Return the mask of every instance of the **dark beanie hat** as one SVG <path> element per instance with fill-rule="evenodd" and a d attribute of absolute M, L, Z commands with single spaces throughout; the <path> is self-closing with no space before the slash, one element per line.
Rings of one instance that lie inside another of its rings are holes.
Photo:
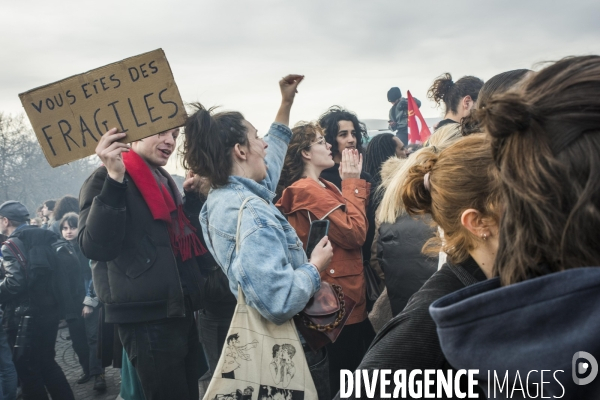
<path fill-rule="evenodd" d="M 387 93 L 387 95 L 388 101 L 393 102 L 401 98 L 402 96 L 400 89 L 397 87 L 392 87 Z"/>
<path fill-rule="evenodd" d="M 6 201 L 0 205 L 0 216 L 5 217 L 11 220 L 18 222 L 23 222 L 29 220 L 29 213 L 26 207 L 21 203 L 17 201 Z"/>

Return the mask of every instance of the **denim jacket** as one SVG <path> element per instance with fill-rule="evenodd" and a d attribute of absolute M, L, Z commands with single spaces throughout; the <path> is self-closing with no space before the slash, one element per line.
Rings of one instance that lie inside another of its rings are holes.
<path fill-rule="evenodd" d="M 308 263 L 302 244 L 295 231 L 272 202 L 279 179 L 288 144 L 291 138 L 291 131 L 287 126 L 274 122 L 264 139 L 268 146 L 265 162 L 267 166 L 267 177 L 259 183 L 253 180 L 237 176 L 230 176 L 229 183 L 222 187 L 211 190 L 200 214 L 200 221 L 208 249 L 228 277 L 232 293 L 237 297 L 237 287 L 241 286 L 247 302 L 269 321 L 279 324 L 286 322 L 303 309 L 309 300 L 320 287 L 320 275 L 315 266 Z M 236 239 L 238 215 L 242 203 L 250 197 L 244 206 L 239 229 L 239 252 L 236 252 Z"/>

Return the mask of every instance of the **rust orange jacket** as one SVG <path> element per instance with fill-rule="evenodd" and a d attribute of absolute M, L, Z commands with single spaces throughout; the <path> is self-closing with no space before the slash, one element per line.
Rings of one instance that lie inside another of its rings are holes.
<path fill-rule="evenodd" d="M 289 222 L 295 229 L 306 250 L 311 220 L 326 219 L 330 221 L 329 236 L 333 249 L 333 256 L 331 264 L 325 271 L 321 272 L 321 279 L 328 282 L 342 286 L 344 293 L 357 302 L 356 306 L 346 324 L 353 324 L 361 322 L 367 318 L 366 303 L 366 289 L 361 250 L 367 234 L 368 224 L 365 212 L 370 190 L 370 184 L 361 179 L 346 179 L 342 181 L 342 192 L 333 184 L 321 178 L 324 187 L 311 178 L 302 178 L 284 190 L 281 198 L 276 205 L 288 218 Z"/>

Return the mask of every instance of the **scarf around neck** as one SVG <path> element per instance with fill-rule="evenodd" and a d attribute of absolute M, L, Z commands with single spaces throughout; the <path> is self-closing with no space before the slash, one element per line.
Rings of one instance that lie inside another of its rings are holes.
<path fill-rule="evenodd" d="M 177 258 L 178 254 L 184 262 L 194 256 L 199 256 L 207 252 L 196 234 L 196 230 L 184 213 L 182 200 L 177 187 L 171 176 L 160 168 L 156 171 L 167 179 L 171 192 L 163 185 L 159 185 L 150 168 L 142 158 L 132 150 L 122 153 L 123 159 L 127 172 L 142 195 L 153 216 L 154 220 L 166 221 L 173 253 Z"/>

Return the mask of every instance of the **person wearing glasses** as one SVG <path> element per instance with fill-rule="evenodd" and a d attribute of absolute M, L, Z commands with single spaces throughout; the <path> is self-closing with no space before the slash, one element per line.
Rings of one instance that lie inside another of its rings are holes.
<path fill-rule="evenodd" d="M 341 182 L 341 190 L 334 184 L 320 177 L 323 171 L 334 166 L 334 161 L 331 144 L 326 141 L 323 130 L 316 123 L 301 123 L 292 129 L 292 138 L 285 158 L 284 165 L 278 187 L 279 201 L 275 204 L 286 216 L 306 247 L 311 221 L 327 219 L 330 223 L 328 236 L 333 248 L 333 257 L 330 266 L 320 273 L 322 281 L 342 286 L 344 294 L 356 301 L 356 306 L 336 342 L 328 345 L 330 389 L 333 395 L 339 390 L 340 369 L 356 370 L 375 333 L 367 317 L 365 276 L 363 268 L 361 248 L 365 241 L 368 228 L 366 207 L 370 191 L 370 183 L 360 177 L 363 163 L 362 155 L 358 150 L 345 148 L 341 152 L 339 171 Z"/>

